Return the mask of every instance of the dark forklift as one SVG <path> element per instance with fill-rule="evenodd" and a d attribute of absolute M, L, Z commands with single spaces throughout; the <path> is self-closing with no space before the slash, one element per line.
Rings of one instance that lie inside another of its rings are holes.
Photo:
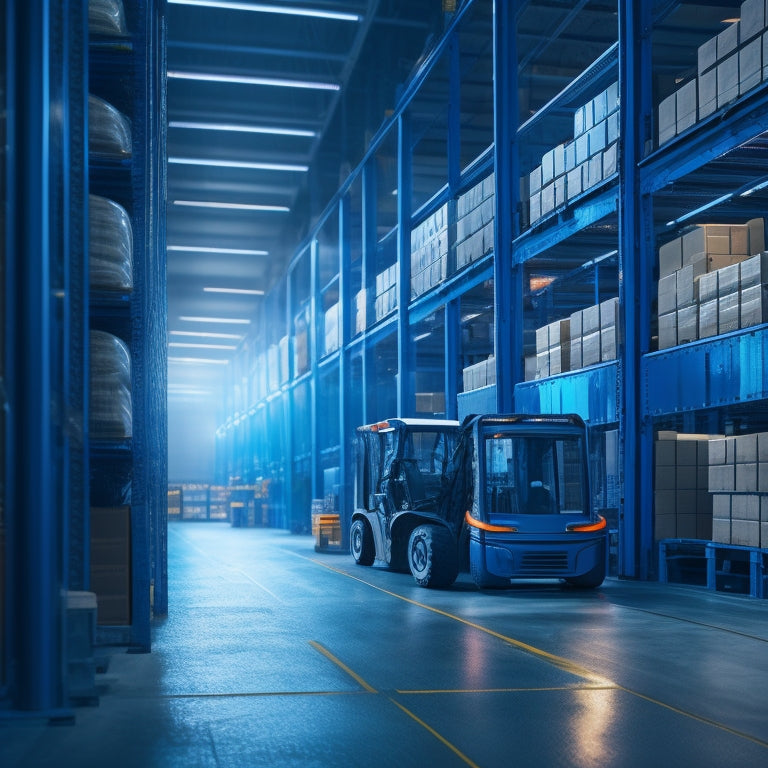
<path fill-rule="evenodd" d="M 398 570 L 410 570 L 419 586 L 448 587 L 457 577 L 460 565 L 467 562 L 474 581 L 480 588 L 509 586 L 512 579 L 558 578 L 578 587 L 595 588 L 605 580 L 607 522 L 592 510 L 588 471 L 587 427 L 579 416 L 567 415 L 490 415 L 469 417 L 460 428 L 458 422 L 430 420 L 394 419 L 359 428 L 355 502 L 350 535 L 352 554 L 359 565 L 372 565 L 376 559 Z"/>

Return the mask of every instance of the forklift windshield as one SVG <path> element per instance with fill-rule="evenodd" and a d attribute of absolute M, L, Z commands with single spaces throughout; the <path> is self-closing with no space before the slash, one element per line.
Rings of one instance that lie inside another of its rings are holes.
<path fill-rule="evenodd" d="M 485 505 L 489 514 L 513 515 L 530 514 L 584 514 L 587 509 L 584 456 L 581 437 L 576 435 L 518 434 L 490 433 L 485 435 L 484 445 L 485 467 Z"/>

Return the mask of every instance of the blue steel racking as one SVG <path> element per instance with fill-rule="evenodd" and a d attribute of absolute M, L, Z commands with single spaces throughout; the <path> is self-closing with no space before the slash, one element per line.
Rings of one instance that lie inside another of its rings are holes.
<path fill-rule="evenodd" d="M 102 639 L 149 650 L 150 582 L 155 582 L 155 614 L 166 611 L 165 560 L 165 346 L 152 341 L 165 338 L 164 211 L 165 192 L 163 127 L 164 89 L 164 3 L 160 0 L 127 2 L 132 36 L 113 45 L 89 39 L 87 2 L 59 3 L 36 0 L 32 2 L 3 2 L 3 132 L 8 154 L 3 156 L 3 310 L 2 337 L 4 477 L 1 528 L 5 537 L 0 558 L 3 614 L 0 618 L 0 710 L 12 716 L 19 711 L 56 718 L 71 717 L 66 635 L 69 625 L 66 594 L 90 589 L 90 495 L 93 466 L 107 473 L 128 465 L 138 509 L 132 534 L 134 613 L 131 625 L 102 635 Z M 132 441 L 94 441 L 89 434 L 89 327 L 114 329 L 127 339 L 135 361 Z M 98 189 L 113 193 L 131 209 L 138 234 L 134 256 L 135 289 L 129 298 L 88 291 L 88 193 Z M 88 95 L 90 86 L 122 97 L 133 124 L 134 145 L 131 162 L 90 162 L 88 151 Z"/>
<path fill-rule="evenodd" d="M 619 574 L 648 579 L 656 573 L 653 520 L 653 446 L 655 429 L 722 430 L 726 424 L 754 422 L 766 397 L 764 325 L 658 352 L 654 348 L 658 240 L 686 224 L 761 215 L 767 201 L 758 193 L 768 174 L 760 153 L 768 106 L 768 86 L 765 82 L 656 149 L 655 109 L 671 87 L 667 69 L 654 79 L 661 48 L 675 48 L 669 69 L 695 68 L 697 46 L 722 29 L 722 20 L 703 13 L 691 30 L 685 27 L 689 7 L 685 3 L 618 0 L 615 15 L 606 13 L 606 26 L 615 32 L 600 55 L 562 90 L 544 95 L 530 117 L 520 120 L 519 85 L 526 67 L 536 63 L 537 49 L 519 54 L 520 33 L 536 3 L 491 1 L 463 3 L 440 41 L 405 88 L 394 114 L 373 139 L 367 154 L 325 211 L 275 293 L 286 297 L 289 307 L 303 298 L 319 303 L 332 279 L 303 292 L 294 276 L 301 258 L 316 264 L 316 239 L 330 217 L 338 217 L 338 290 L 342 336 L 339 350 L 325 357 L 314 342 L 308 379 L 312 389 L 311 407 L 302 410 L 293 392 L 306 380 L 289 372 L 279 387 L 265 393 L 252 406 L 266 415 L 269 404 L 280 401 L 286 408 L 277 418 L 285 432 L 296 422 L 311 431 L 309 489 L 282 497 L 294 510 L 294 520 L 309 516 L 309 499 L 323 496 L 320 436 L 316 417 L 327 401 L 317 389 L 324 376 L 338 376 L 339 486 L 348 494 L 351 483 L 350 436 L 355 425 L 391 414 L 416 414 L 415 377 L 425 372 L 417 357 L 414 327 L 428 320 L 443 329 L 444 415 L 457 416 L 481 406 L 504 411 L 579 411 L 598 433 L 619 429 Z M 411 297 L 408 279 L 399 280 L 396 311 L 371 320 L 371 294 L 367 298 L 368 321 L 362 331 L 354 326 L 354 292 L 360 288 L 372 289 L 376 272 L 390 263 L 392 242 L 401 276 L 408 277 L 411 230 L 444 204 L 448 205 L 452 246 L 455 242 L 455 199 L 492 171 L 495 175 L 496 227 L 493 252 L 459 270 L 452 264 L 443 280 L 419 296 Z M 529 226 L 518 180 L 533 167 L 545 141 L 554 137 L 577 107 L 613 82 L 618 82 L 620 149 L 617 168 L 599 183 Z M 623 332 L 615 361 L 525 382 L 523 359 L 530 353 L 532 327 L 567 315 L 568 311 L 618 295 Z M 484 30 L 494 47 L 487 85 L 492 89 L 492 143 L 467 164 L 461 142 L 462 29 L 490 7 L 493 13 Z M 461 394 L 455 374 L 462 361 L 459 306 L 465 295 L 492 279 L 497 384 Z M 442 114 L 447 158 L 442 183 L 410 200 L 419 152 L 413 149 L 425 132 L 414 127 L 413 106 L 439 66 L 449 79 Z M 387 147 L 397 164 L 396 217 L 376 182 Z M 258 472 L 268 476 L 270 462 L 282 462 L 275 440 L 266 446 L 251 446 Z M 539 273 L 558 277 L 551 286 L 534 290 L 529 281 Z M 300 486 L 289 459 L 280 464 L 284 481 Z M 740 172 L 730 177 L 722 156 L 737 160 Z M 576 18 L 589 3 L 576 3 L 568 19 Z M 282 331 L 292 341 L 290 308 Z M 313 334 L 321 332 L 317 310 L 312 315 Z M 573 285 L 573 296 L 563 300 L 563 284 Z M 221 440 L 234 425 L 222 419 Z M 271 339 L 252 340 L 257 351 Z M 287 457 L 296 457 L 288 436 Z M 754 191 L 749 201 L 739 193 Z"/>

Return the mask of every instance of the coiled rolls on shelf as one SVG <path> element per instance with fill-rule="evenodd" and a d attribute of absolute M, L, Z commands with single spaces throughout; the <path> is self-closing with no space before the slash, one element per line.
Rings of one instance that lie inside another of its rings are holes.
<path fill-rule="evenodd" d="M 130 291 L 133 287 L 133 270 L 132 266 L 133 236 L 131 221 L 125 209 L 117 203 L 107 198 L 95 195 L 89 195 L 89 281 L 91 289 Z"/>
<path fill-rule="evenodd" d="M 90 34 L 114 37 L 124 37 L 128 34 L 124 7 L 121 0 L 89 0 L 88 7 L 88 29 Z"/>
<path fill-rule="evenodd" d="M 132 436 L 131 365 L 130 355 L 127 345 L 117 337 L 107 332 L 90 330 L 90 399 L 89 426 L 92 439 L 124 439 Z"/>
<path fill-rule="evenodd" d="M 112 105 L 105 100 L 91 94 L 88 98 L 88 125 L 89 153 L 110 158 L 122 159 L 130 157 L 132 152 L 132 137 L 130 120 Z"/>

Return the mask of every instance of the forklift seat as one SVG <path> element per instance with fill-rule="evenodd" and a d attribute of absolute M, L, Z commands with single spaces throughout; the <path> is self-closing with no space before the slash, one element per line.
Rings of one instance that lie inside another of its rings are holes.
<path fill-rule="evenodd" d="M 409 499 L 411 506 L 415 508 L 418 503 L 424 501 L 427 497 L 424 479 L 418 467 L 416 459 L 401 459 L 401 469 L 405 482 Z"/>

